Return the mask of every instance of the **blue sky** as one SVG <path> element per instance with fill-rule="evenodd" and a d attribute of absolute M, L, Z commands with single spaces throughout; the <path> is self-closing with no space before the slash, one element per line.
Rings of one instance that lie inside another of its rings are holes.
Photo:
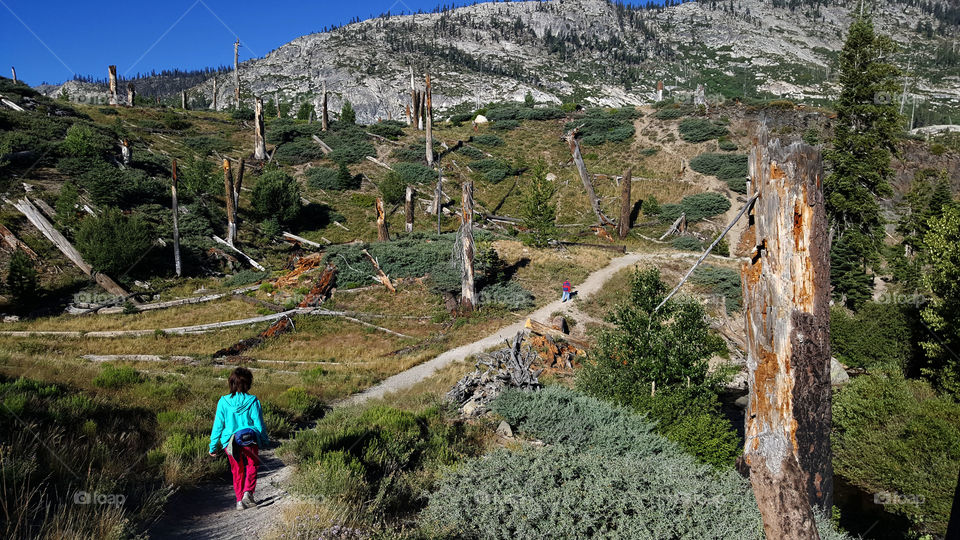
<path fill-rule="evenodd" d="M 0 74 L 10 77 L 10 66 L 16 66 L 18 78 L 34 86 L 43 82 L 59 83 L 77 74 L 105 78 L 108 64 L 115 64 L 121 76 L 170 68 L 189 69 L 232 64 L 234 39 L 241 39 L 240 60 L 261 56 L 299 36 L 321 30 L 325 27 L 349 22 L 353 17 L 368 18 L 388 11 L 431 10 L 441 3 L 462 5 L 473 3 L 460 0 L 357 0 L 342 2 L 326 0 L 290 1 L 163 0 L 159 2 L 125 1 L 0 0 Z"/>

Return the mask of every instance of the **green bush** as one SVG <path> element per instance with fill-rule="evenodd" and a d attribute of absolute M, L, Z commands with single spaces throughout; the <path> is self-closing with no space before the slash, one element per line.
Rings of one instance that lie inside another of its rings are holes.
<path fill-rule="evenodd" d="M 660 220 L 667 223 L 671 223 L 679 217 L 681 213 L 685 213 L 688 222 L 696 222 L 715 215 L 725 213 L 731 206 L 729 200 L 721 194 L 712 192 L 706 192 L 685 197 L 680 204 L 666 204 L 661 206 L 659 216 Z"/>
<path fill-rule="evenodd" d="M 281 224 L 290 222 L 298 217 L 301 207 L 300 188 L 295 179 L 281 170 L 275 169 L 264 172 L 257 181 L 252 191 L 251 201 L 255 214 L 262 219 L 274 219 Z"/>
<path fill-rule="evenodd" d="M 550 387 L 539 392 L 507 391 L 491 405 L 521 431 L 549 443 L 544 447 L 523 447 L 515 451 L 501 449 L 479 459 L 468 460 L 445 474 L 421 517 L 421 524 L 429 536 L 472 538 L 746 538 L 763 539 L 761 519 L 748 483 L 731 470 L 720 472 L 697 463 L 652 430 L 653 423 L 629 411 L 558 387 Z M 841 538 L 826 520 L 820 520 L 821 538 Z"/>
<path fill-rule="evenodd" d="M 918 343 L 922 334 L 917 307 L 906 304 L 870 302 L 864 303 L 856 313 L 851 313 L 839 304 L 831 309 L 830 332 L 832 354 L 840 361 L 849 366 L 871 369 L 878 368 L 896 369 L 906 374 L 922 356 Z"/>
<path fill-rule="evenodd" d="M 23 250 L 17 249 L 12 255 L 8 265 L 5 284 L 12 298 L 13 304 L 19 309 L 26 309 L 36 300 L 38 291 L 37 273 L 32 260 Z"/>
<path fill-rule="evenodd" d="M 116 278 L 128 272 L 135 263 L 140 260 L 152 245 L 155 237 L 151 227 L 143 218 L 136 214 L 127 216 L 117 209 L 108 209 L 98 216 L 87 216 L 81 223 L 76 240 L 76 246 L 87 262 L 97 271 L 106 273 Z"/>
<path fill-rule="evenodd" d="M 367 137 L 361 128 L 351 124 L 335 131 L 323 140 L 333 149 L 328 158 L 337 163 L 351 164 L 360 162 L 367 156 L 376 156 L 376 151 L 373 145 L 367 141 Z"/>
<path fill-rule="evenodd" d="M 118 389 L 138 384 L 143 382 L 143 376 L 137 371 L 129 366 L 116 366 L 109 364 L 105 364 L 100 373 L 93 379 L 92 383 L 99 388 Z"/>
<path fill-rule="evenodd" d="M 492 147 L 501 146 L 505 144 L 504 140 L 498 136 L 494 134 L 481 134 L 473 137 L 472 142 L 479 145 L 488 147 Z"/>
<path fill-rule="evenodd" d="M 606 110 L 600 109 L 591 109 L 585 117 L 566 123 L 564 130 L 571 130 L 577 127 L 582 136 L 581 143 L 587 146 L 596 146 L 608 142 L 620 142 L 625 141 L 633 137 L 635 129 L 632 121 L 640 116 L 640 112 L 628 107 L 628 108 Z"/>
<path fill-rule="evenodd" d="M 742 295 L 740 273 L 733 269 L 708 265 L 704 265 L 697 268 L 691 277 L 691 281 L 706 288 L 710 294 L 721 296 L 724 300 L 727 313 L 738 311 L 742 306 Z"/>
<path fill-rule="evenodd" d="M 425 148 L 408 146 L 403 148 L 397 148 L 391 151 L 390 157 L 400 162 L 419 163 L 425 161 Z"/>
<path fill-rule="evenodd" d="M 835 394 L 833 400 L 833 430 L 832 441 L 835 473 L 867 493 L 889 493 L 900 499 L 884 505 L 884 510 L 907 518 L 911 524 L 910 537 L 943 536 L 949 519 L 960 461 L 960 404 L 947 397 L 938 397 L 926 381 L 907 380 L 895 369 L 889 374 L 874 373 L 855 378 Z"/>
<path fill-rule="evenodd" d="M 515 129 L 520 126 L 520 122 L 516 120 L 497 120 L 492 122 L 492 129 L 500 131 L 507 131 Z"/>
<path fill-rule="evenodd" d="M 269 272 L 262 272 L 250 269 L 244 269 L 235 273 L 223 281 L 224 286 L 236 288 L 255 283 L 269 277 Z"/>
<path fill-rule="evenodd" d="M 376 135 L 381 136 L 390 140 L 396 140 L 404 134 L 402 124 L 388 121 L 386 122 L 379 122 L 368 126 L 367 131 Z"/>
<path fill-rule="evenodd" d="M 312 167 L 305 172 L 309 188 L 336 191 L 359 189 L 361 184 L 362 179 L 360 175 L 352 175 L 344 164 L 340 164 L 338 170 L 334 170 L 326 167 Z"/>
<path fill-rule="evenodd" d="M 506 160 L 502 158 L 484 158 L 470 163 L 471 168 L 480 172 L 486 180 L 494 184 L 498 183 L 508 176 L 517 173 Z"/>
<path fill-rule="evenodd" d="M 417 163 L 398 163 L 393 166 L 394 171 L 400 176 L 405 183 L 410 184 L 424 184 L 422 183 L 432 184 L 436 182 L 438 178 L 438 172 L 431 168 Z"/>
<path fill-rule="evenodd" d="M 686 251 L 699 251 L 703 249 L 701 242 L 697 238 L 690 236 L 681 236 L 674 238 L 671 242 L 671 246 L 676 249 Z"/>
<path fill-rule="evenodd" d="M 83 158 L 100 158 L 108 156 L 115 146 L 112 140 L 101 130 L 85 123 L 73 123 L 67 131 L 62 146 L 64 153 L 69 156 Z"/>
<path fill-rule="evenodd" d="M 405 199 L 406 183 L 401 175 L 394 171 L 390 171 L 380 183 L 378 187 L 385 203 L 391 205 L 400 203 Z"/>
<path fill-rule="evenodd" d="M 479 292 L 480 305 L 485 306 L 499 306 L 513 311 L 530 308 L 534 306 L 534 298 L 532 293 L 513 281 L 509 281 L 505 283 L 494 283 L 482 288 Z"/>
<path fill-rule="evenodd" d="M 339 121 L 344 124 L 351 125 L 356 123 L 356 114 L 354 109 L 349 101 L 344 101 L 341 110 Z"/>
<path fill-rule="evenodd" d="M 696 143 L 702 142 L 723 137 L 729 135 L 726 127 L 714 123 L 708 120 L 699 118 L 688 118 L 681 121 L 679 125 L 679 131 L 682 139 L 687 142 Z"/>
<path fill-rule="evenodd" d="M 648 216 L 654 216 L 658 215 L 661 211 L 661 206 L 659 202 L 655 196 L 651 196 L 644 200 L 643 200 L 641 208 L 644 214 Z"/>
<path fill-rule="evenodd" d="M 728 139 L 723 139 L 718 142 L 718 146 L 720 150 L 727 151 L 735 151 L 738 149 L 738 145 L 732 141 Z"/>
<path fill-rule="evenodd" d="M 692 112 L 685 108 L 678 107 L 660 108 L 655 114 L 655 118 L 662 120 L 677 119 L 682 117 Z"/>
<path fill-rule="evenodd" d="M 200 136 L 185 137 L 182 142 L 188 147 L 203 156 L 207 156 L 216 152 L 225 153 L 232 149 L 232 145 L 230 141 L 214 135 L 198 135 Z"/>
<path fill-rule="evenodd" d="M 171 111 L 163 114 L 161 118 L 162 123 L 168 128 L 172 130 L 185 130 L 191 127 L 192 123 L 181 115 Z"/>
<path fill-rule="evenodd" d="M 691 169 L 702 174 L 715 176 L 722 180 L 726 180 L 734 178 L 745 178 L 748 174 L 748 156 L 740 154 L 728 154 L 704 153 L 693 158 L 690 162 Z"/>
<path fill-rule="evenodd" d="M 310 139 L 306 138 L 300 138 L 289 142 L 281 144 L 276 148 L 274 156 L 278 163 L 285 165 L 296 165 L 319 160 L 326 156 L 319 145 Z"/>

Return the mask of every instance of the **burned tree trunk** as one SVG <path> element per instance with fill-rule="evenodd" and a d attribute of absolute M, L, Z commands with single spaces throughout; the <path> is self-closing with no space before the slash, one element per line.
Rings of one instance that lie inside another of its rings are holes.
<path fill-rule="evenodd" d="M 404 210 L 405 216 L 405 230 L 408 234 L 413 231 L 414 217 L 415 208 L 414 201 L 414 191 L 412 187 L 408 185 L 406 188 L 405 199 L 405 206 Z"/>
<path fill-rule="evenodd" d="M 218 108 L 218 84 L 217 79 L 215 76 L 213 79 L 213 86 L 212 107 L 215 112 Z"/>
<path fill-rule="evenodd" d="M 461 294 L 461 308 L 465 311 L 472 311 L 476 305 L 474 271 L 474 253 L 473 222 L 474 205 L 473 200 L 473 183 L 468 181 L 463 184 L 462 193 L 462 223 L 460 232 L 463 249 L 462 260 L 463 264 Z"/>
<path fill-rule="evenodd" d="M 128 166 L 130 165 L 132 157 L 132 152 L 131 147 L 127 139 L 121 139 L 121 149 L 122 161 L 123 165 Z"/>
<path fill-rule="evenodd" d="M 375 202 L 377 218 L 376 220 L 378 233 L 378 242 L 386 242 L 390 241 L 388 228 L 386 221 L 386 215 L 382 198 L 378 197 Z"/>
<path fill-rule="evenodd" d="M 117 84 L 116 65 L 108 65 L 109 89 L 109 105 L 116 106 L 118 103 L 118 95 Z"/>
<path fill-rule="evenodd" d="M 597 218 L 599 225 L 613 225 L 610 219 L 605 216 L 600 208 L 599 201 L 594 190 L 593 185 L 581 155 L 579 144 L 576 138 L 576 129 L 567 135 L 567 141 L 574 161 L 577 167 L 578 172 L 585 189 L 592 208 Z"/>
<path fill-rule="evenodd" d="M 620 216 L 618 224 L 618 234 L 620 239 L 624 239 L 629 234 L 630 228 L 630 219 L 632 207 L 631 199 L 632 168 L 628 168 L 624 175 L 621 185 L 621 207 Z"/>
<path fill-rule="evenodd" d="M 239 62 L 239 47 L 240 43 L 238 38 L 234 44 L 235 46 L 234 71 L 235 73 L 235 102 L 236 108 L 239 112 L 240 106 L 240 85 Z"/>
<path fill-rule="evenodd" d="M 426 76 L 426 99 L 425 119 L 426 133 L 426 157 L 428 165 L 432 166 L 434 161 L 433 146 L 432 119 L 432 102 L 431 79 L 428 73 Z"/>
<path fill-rule="evenodd" d="M 751 258 L 741 266 L 747 338 L 749 399 L 745 425 L 745 462 L 750 468 L 750 478 L 762 517 L 767 538 L 788 539 L 818 539 L 813 510 L 831 510 L 833 481 L 829 438 L 831 419 L 829 317 L 829 240 L 821 184 L 822 166 L 819 151 L 801 142 L 783 148 L 778 140 L 769 141 L 763 128 L 754 143 L 749 162 L 751 183 L 757 194 L 752 223 L 745 232 L 744 242 L 754 247 Z"/>
<path fill-rule="evenodd" d="M 408 125 L 412 125 L 412 118 L 411 109 L 410 105 L 406 105 L 406 110 L 405 110 L 407 122 Z"/>
<path fill-rule="evenodd" d="M 135 103 L 135 98 L 136 94 L 135 89 L 135 85 L 131 82 L 127 82 L 127 107 L 134 107 Z"/>
<path fill-rule="evenodd" d="M 262 98 L 257 97 L 255 101 L 255 106 L 254 110 L 255 116 L 254 122 L 255 134 L 255 139 L 254 158 L 258 160 L 263 160 L 266 158 L 266 154 L 264 132 L 263 103 L 262 104 Z"/>
<path fill-rule="evenodd" d="M 237 176 L 233 188 L 234 209 L 239 214 L 239 199 L 245 168 L 245 162 L 244 158 L 240 158 L 238 167 Z"/>
<path fill-rule="evenodd" d="M 226 210 L 228 223 L 226 240 L 229 246 L 233 247 L 236 239 L 237 232 L 236 227 L 233 191 L 234 193 L 232 173 L 229 160 L 224 159 L 223 164 L 225 192 Z"/>
<path fill-rule="evenodd" d="M 322 109 L 321 120 L 322 124 L 321 128 L 323 132 L 327 132 L 329 125 L 328 100 L 328 94 L 326 85 L 326 81 L 323 81 L 322 86 Z"/>
<path fill-rule="evenodd" d="M 172 199 L 172 215 L 173 243 L 175 270 L 177 276 L 180 277 L 182 274 L 182 267 L 180 251 L 180 243 L 178 221 L 178 202 L 177 189 L 178 185 L 177 166 L 175 158 L 172 162 L 172 183 L 171 187 Z"/>

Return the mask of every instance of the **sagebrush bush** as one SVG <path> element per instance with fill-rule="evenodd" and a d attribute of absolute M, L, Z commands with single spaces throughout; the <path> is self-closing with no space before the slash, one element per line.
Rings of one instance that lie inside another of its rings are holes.
<path fill-rule="evenodd" d="M 728 131 L 726 127 L 714 123 L 709 120 L 700 118 L 688 118 L 681 121 L 678 128 L 682 139 L 687 142 L 696 143 L 702 142 L 723 137 L 728 135 Z"/>

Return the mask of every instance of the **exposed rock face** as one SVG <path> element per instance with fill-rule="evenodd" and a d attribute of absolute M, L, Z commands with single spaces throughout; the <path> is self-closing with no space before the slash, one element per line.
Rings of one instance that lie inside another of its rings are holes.
<path fill-rule="evenodd" d="M 728 2 L 693 2 L 651 10 L 633 10 L 601 0 L 551 0 L 542 2 L 483 3 L 437 13 L 378 17 L 325 32 L 300 37 L 261 58 L 241 63 L 242 99 L 251 107 L 253 97 L 278 95 L 285 101 L 313 103 L 318 111 L 323 81 L 330 91 L 330 109 L 337 112 L 345 99 L 351 101 L 361 123 L 390 118 L 403 120 L 410 93 L 410 67 L 415 68 L 417 85 L 423 87 L 423 73 L 429 69 L 434 80 L 433 103 L 441 112 L 462 104 L 466 108 L 493 101 L 522 100 L 529 91 L 537 101 L 556 103 L 572 98 L 595 105 L 616 106 L 655 101 L 658 80 L 665 81 L 665 99 L 672 99 L 705 83 L 706 100 L 716 99 L 718 90 L 703 75 L 706 70 L 734 81 L 755 75 L 758 89 L 795 100 L 820 100 L 836 94 L 835 74 L 827 67 L 841 46 L 850 21 L 851 7 L 838 5 L 798 9 L 776 8 L 768 0 L 738 0 L 734 7 Z M 909 52 L 914 66 L 930 66 L 936 52 L 935 41 L 914 30 L 929 21 L 936 28 L 941 24 L 915 7 L 898 1 L 876 2 L 875 25 Z M 918 71 L 917 92 L 940 103 L 960 104 L 960 80 L 929 68 Z M 218 103 L 220 109 L 231 105 L 234 88 L 232 78 L 220 76 Z M 212 103 L 213 78 L 191 89 L 190 93 Z M 46 87 L 44 92 L 56 96 L 60 87 Z"/>

